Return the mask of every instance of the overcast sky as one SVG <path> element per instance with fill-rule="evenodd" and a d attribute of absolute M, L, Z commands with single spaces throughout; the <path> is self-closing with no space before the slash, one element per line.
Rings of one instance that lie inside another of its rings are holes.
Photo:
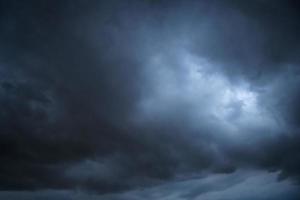
<path fill-rule="evenodd" d="M 254 0 L 250 1 L 226 0 L 106 0 L 47 0 L 0 0 L 0 199 L 16 200 L 47 199 L 62 200 L 254 200 L 296 200 L 300 198 L 300 36 L 300 3 L 296 0 Z"/>

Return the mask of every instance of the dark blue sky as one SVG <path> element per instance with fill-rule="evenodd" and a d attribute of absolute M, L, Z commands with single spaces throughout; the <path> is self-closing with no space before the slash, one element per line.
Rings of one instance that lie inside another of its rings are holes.
<path fill-rule="evenodd" d="M 298 103 L 300 95 L 300 43 L 299 2 L 294 0 L 270 1 L 266 0 L 242 1 L 229 0 L 171 1 L 164 0 L 122 1 L 85 1 L 81 0 L 25 1 L 0 1 L 0 199 L 40 199 L 163 200 L 217 200 L 280 199 L 299 200 L 300 162 L 300 108 Z"/>

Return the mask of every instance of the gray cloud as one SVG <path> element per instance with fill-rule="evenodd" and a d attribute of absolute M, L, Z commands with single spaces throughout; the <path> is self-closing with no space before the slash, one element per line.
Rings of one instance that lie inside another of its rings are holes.
<path fill-rule="evenodd" d="M 12 192 L 4 191 L 0 192 L 0 197 L 7 199 L 19 199 L 23 200 L 28 199 L 72 199 L 79 200 L 83 199 L 94 200 L 102 199 L 107 200 L 120 200 L 135 199 L 139 200 L 158 199 L 158 200 L 163 199 L 189 200 L 196 199 L 237 199 L 246 200 L 255 198 L 258 199 L 280 199 L 284 198 L 289 200 L 293 200 L 299 198 L 299 192 L 297 186 L 291 186 L 289 182 L 287 181 L 276 182 L 276 174 L 259 171 L 254 171 L 250 172 L 244 171 L 240 171 L 232 174 L 214 175 L 200 179 L 196 178 L 190 180 L 174 182 L 149 188 L 130 191 L 117 194 L 106 194 L 102 195 L 96 194 L 88 194 L 81 191 L 69 191 L 45 190 L 33 192 Z"/>
<path fill-rule="evenodd" d="M 113 193 L 166 184 L 199 176 L 234 173 L 238 169 L 260 169 L 280 172 L 279 179 L 290 178 L 299 182 L 299 160 L 297 156 L 299 139 L 299 110 L 297 102 L 299 95 L 299 80 L 298 59 L 299 45 L 298 4 L 292 1 L 257 1 L 244 3 L 235 1 L 178 1 L 174 2 L 162 1 L 114 1 L 110 2 L 94 1 L 88 3 L 82 1 L 20 2 L 16 1 L 2 2 L 0 22 L 1 29 L 0 72 L 1 83 L 0 92 L 1 113 L 0 118 L 0 189 L 5 190 L 75 190 L 92 191 L 102 194 Z M 206 192 L 222 190 L 232 185 L 221 180 L 208 186 L 203 184 L 181 197 L 189 199 Z"/>

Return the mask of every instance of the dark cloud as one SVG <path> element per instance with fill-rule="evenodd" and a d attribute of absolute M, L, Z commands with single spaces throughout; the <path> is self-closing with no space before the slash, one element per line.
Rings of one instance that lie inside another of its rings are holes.
<path fill-rule="evenodd" d="M 299 181 L 300 160 L 297 156 L 299 149 L 299 107 L 297 102 L 299 95 L 299 38 L 299 4 L 295 1 L 268 1 L 258 0 L 249 2 L 229 1 L 178 1 L 174 2 L 164 1 L 66 1 L 39 2 L 1 1 L 0 66 L 0 186 L 1 190 L 41 190 L 48 189 L 93 191 L 103 194 L 125 191 L 189 179 L 195 176 L 206 177 L 212 174 L 230 174 L 239 169 L 260 169 L 280 172 L 279 179 L 288 178 Z M 232 186 L 229 182 L 234 181 L 231 176 L 230 181 L 214 183 L 196 188 L 187 194 L 182 194 L 182 198 L 191 199 L 206 192 L 222 190 Z"/>
<path fill-rule="evenodd" d="M 127 200 L 131 199 L 138 200 L 163 199 L 189 199 L 214 199 L 218 200 L 225 199 L 239 199 L 246 200 L 255 198 L 260 200 L 267 199 L 280 199 L 284 198 L 290 200 L 295 200 L 299 198 L 299 192 L 297 187 L 293 186 L 291 187 L 286 181 L 276 182 L 276 174 L 257 171 L 253 172 L 241 171 L 232 174 L 214 175 L 204 178 L 198 178 L 182 181 L 171 182 L 167 184 L 140 190 L 134 190 L 117 194 L 106 194 L 102 195 L 96 194 L 88 194 L 81 191 L 71 191 L 65 190 L 61 191 L 55 190 L 44 190 L 36 192 L 25 191 L 23 192 L 0 192 L 0 197 L 7 199 L 54 199 L 69 199 L 80 200 L 84 199 L 95 200 L 101 199 L 108 200 Z"/>

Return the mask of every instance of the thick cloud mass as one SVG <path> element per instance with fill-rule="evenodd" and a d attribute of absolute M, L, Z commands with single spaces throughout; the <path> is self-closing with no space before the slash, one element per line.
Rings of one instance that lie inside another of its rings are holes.
<path fill-rule="evenodd" d="M 62 194 L 55 192 L 48 198 L 71 198 L 75 190 L 94 192 L 102 198 L 113 199 L 164 199 L 164 193 L 173 193 L 175 188 L 182 191 L 174 194 L 176 199 L 195 199 L 204 194 L 203 198 L 212 199 L 221 198 L 207 193 L 223 190 L 227 198 L 236 199 L 236 194 L 245 192 L 244 188 L 251 187 L 265 178 L 248 178 L 252 176 L 267 177 L 265 194 L 243 198 L 272 198 L 272 188 L 283 188 L 277 195 L 297 199 L 296 193 L 300 179 L 300 109 L 298 101 L 300 96 L 300 77 L 299 64 L 300 42 L 299 3 L 295 1 L 272 1 L 258 0 L 246 2 L 241 1 L 89 1 L 16 1 L 0 1 L 0 154 L 0 189 L 5 192 L 0 195 L 13 199 L 21 195 L 25 199 L 36 191 L 48 194 L 53 190 L 63 190 Z M 271 171 L 278 175 L 278 184 L 275 175 L 261 175 L 262 171 Z"/>

